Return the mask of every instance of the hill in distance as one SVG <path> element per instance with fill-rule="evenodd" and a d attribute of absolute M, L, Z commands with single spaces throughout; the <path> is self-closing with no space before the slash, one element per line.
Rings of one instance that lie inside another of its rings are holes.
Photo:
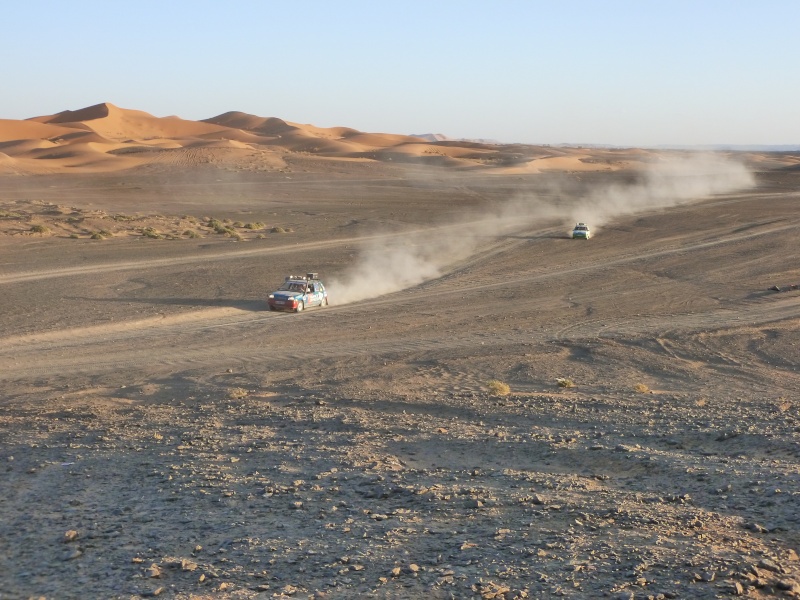
<path fill-rule="evenodd" d="M 157 117 L 143 111 L 120 108 L 108 102 L 23 120 L 0 119 L 0 174 L 32 175 L 64 172 L 79 173 L 113 172 L 145 167 L 184 168 L 216 166 L 231 169 L 274 171 L 290 169 L 289 163 L 314 159 L 340 163 L 358 161 L 398 164 L 409 163 L 460 169 L 479 169 L 498 174 L 529 173 L 556 171 L 618 170 L 646 157 L 646 152 L 615 149 L 593 150 L 448 139 L 440 134 L 410 135 L 364 132 L 348 127 L 319 127 L 233 111 L 199 121 L 188 120 L 175 116 Z"/>

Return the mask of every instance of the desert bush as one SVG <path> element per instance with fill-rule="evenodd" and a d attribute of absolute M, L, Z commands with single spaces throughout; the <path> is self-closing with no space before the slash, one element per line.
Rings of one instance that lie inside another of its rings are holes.
<path fill-rule="evenodd" d="M 270 231 L 273 233 L 285 233 L 288 231 L 282 227 L 276 226 L 277 227 L 273 227 Z"/>
<path fill-rule="evenodd" d="M 212 219 L 208 222 L 207 226 L 214 230 L 218 234 L 229 234 L 236 231 L 230 226 L 226 225 L 222 222 L 217 219 Z"/>
<path fill-rule="evenodd" d="M 570 379 L 568 378 L 557 378 L 557 383 L 559 387 L 564 388 L 570 388 L 575 387 L 575 383 Z"/>
<path fill-rule="evenodd" d="M 231 225 L 234 227 L 240 228 L 244 227 L 244 223 L 240 221 L 236 221 Z"/>
<path fill-rule="evenodd" d="M 104 240 L 105 236 L 100 232 L 94 232 L 90 237 L 90 239 L 97 240 Z"/>
<path fill-rule="evenodd" d="M 224 227 L 223 222 L 215 218 L 209 218 L 206 223 L 206 226 L 212 229 L 216 230 L 216 229 Z"/>
<path fill-rule="evenodd" d="M 489 380 L 486 385 L 490 393 L 494 395 L 508 395 L 510 392 L 510 386 L 502 381 L 496 380 Z"/>
<path fill-rule="evenodd" d="M 259 234 L 255 237 L 258 239 L 265 239 L 266 236 L 263 234 Z"/>
<path fill-rule="evenodd" d="M 641 383 L 636 383 L 638 384 L 634 385 L 633 390 L 637 393 L 648 393 L 650 392 L 650 388 L 646 385 Z"/>
<path fill-rule="evenodd" d="M 242 235 L 235 231 L 231 230 L 227 235 L 231 238 L 236 240 L 237 241 L 241 241 L 244 239 Z"/>
<path fill-rule="evenodd" d="M 33 233 L 45 234 L 50 233 L 50 229 L 45 225 L 37 224 L 30 226 L 30 231 Z"/>
<path fill-rule="evenodd" d="M 228 398 L 235 399 L 240 399 L 245 397 L 248 395 L 248 391 L 243 388 L 238 387 L 232 388 L 228 391 Z"/>
<path fill-rule="evenodd" d="M 80 237 L 77 233 L 73 233 L 69 235 L 70 240 L 71 239 L 79 239 Z"/>
<path fill-rule="evenodd" d="M 160 239 L 164 236 L 152 227 L 146 227 L 142 229 L 142 235 L 145 237 L 155 239 Z"/>
<path fill-rule="evenodd" d="M 193 230 L 186 230 L 183 232 L 183 236 L 190 238 L 200 238 L 201 236 L 199 233 Z"/>
<path fill-rule="evenodd" d="M 265 228 L 264 227 L 264 223 L 258 222 L 249 222 L 244 225 L 244 228 L 252 230 L 261 229 Z"/>

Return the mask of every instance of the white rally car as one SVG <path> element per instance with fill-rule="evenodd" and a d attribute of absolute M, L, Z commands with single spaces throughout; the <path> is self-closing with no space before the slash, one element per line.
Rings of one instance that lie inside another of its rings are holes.
<path fill-rule="evenodd" d="M 277 290 L 268 296 L 267 304 L 270 310 L 279 310 L 300 312 L 309 307 L 328 305 L 328 295 L 323 284 L 319 279 L 317 273 L 309 273 L 304 276 L 297 276 L 291 275 L 285 278 L 283 285 Z"/>
<path fill-rule="evenodd" d="M 587 240 L 591 238 L 591 233 L 589 228 L 587 224 L 582 222 L 578 222 L 573 230 L 571 235 L 572 239 L 583 239 Z"/>

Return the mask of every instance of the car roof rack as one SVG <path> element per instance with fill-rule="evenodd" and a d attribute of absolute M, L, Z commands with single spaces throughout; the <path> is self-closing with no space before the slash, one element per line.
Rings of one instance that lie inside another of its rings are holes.
<path fill-rule="evenodd" d="M 285 277 L 285 281 L 304 281 L 319 280 L 319 274 L 314 272 L 315 273 L 307 273 L 305 276 L 301 275 L 289 275 Z"/>

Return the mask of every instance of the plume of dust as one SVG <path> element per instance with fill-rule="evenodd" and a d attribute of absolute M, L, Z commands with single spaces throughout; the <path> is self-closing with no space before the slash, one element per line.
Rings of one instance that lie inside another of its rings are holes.
<path fill-rule="evenodd" d="M 587 197 L 573 206 L 570 212 L 570 228 L 577 221 L 587 222 L 595 231 L 617 217 L 671 207 L 699 200 L 714 195 L 751 187 L 756 183 L 753 174 L 743 163 L 715 154 L 702 153 L 661 159 L 649 164 L 640 182 L 629 185 L 611 185 L 593 189 Z"/>
<path fill-rule="evenodd" d="M 568 214 L 571 227 L 576 220 L 586 222 L 595 229 L 620 216 L 666 208 L 754 185 L 753 175 L 745 165 L 721 156 L 704 154 L 659 160 L 647 166 L 640 181 L 626 185 L 614 184 L 594 188 L 582 199 L 572 203 L 558 187 L 545 194 L 520 194 L 490 212 L 443 226 L 402 234 L 390 233 L 365 240 L 361 247 L 356 263 L 339 278 L 329 281 L 328 287 L 332 304 L 345 304 L 376 297 L 406 289 L 441 276 L 447 266 L 472 256 L 480 246 L 501 236 L 539 224 L 563 221 Z"/>

